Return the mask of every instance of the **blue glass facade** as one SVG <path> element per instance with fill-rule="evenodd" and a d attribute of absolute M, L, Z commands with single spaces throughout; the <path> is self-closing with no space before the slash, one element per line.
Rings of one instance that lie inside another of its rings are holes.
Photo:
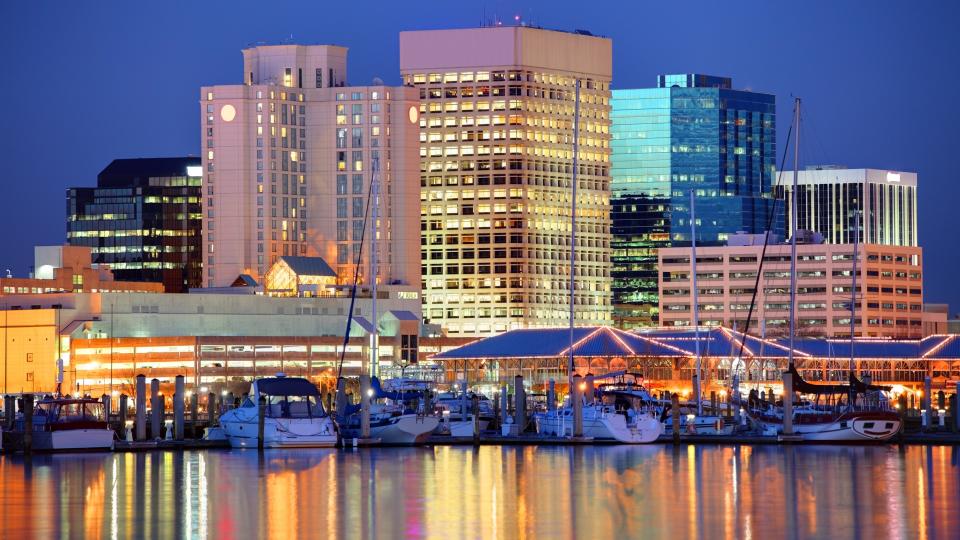
<path fill-rule="evenodd" d="M 775 207 L 771 190 L 775 169 L 775 96 L 731 89 L 731 79 L 701 75 L 666 75 L 658 77 L 658 88 L 614 90 L 612 97 L 612 210 L 614 319 L 621 327 L 657 324 L 657 248 L 689 245 L 689 192 L 695 191 L 698 245 L 722 245 L 729 234 L 739 231 L 758 233 L 765 231 Z M 781 228 L 781 220 L 773 220 L 774 227 Z"/>

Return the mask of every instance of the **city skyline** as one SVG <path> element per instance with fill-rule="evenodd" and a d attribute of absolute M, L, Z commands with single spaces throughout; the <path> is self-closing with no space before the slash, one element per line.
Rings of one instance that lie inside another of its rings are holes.
<path fill-rule="evenodd" d="M 11 80 L 40 81 L 52 74 L 58 84 L 42 85 L 30 94 L 42 107 L 12 107 L 0 144 L 9 165 L 8 195 L 0 208 L 0 227 L 25 232 L 7 240 L 0 268 L 21 276 L 27 274 L 32 245 L 61 243 L 64 239 L 63 194 L 67 186 L 94 185 L 96 173 L 115 158 L 199 155 L 201 146 L 196 129 L 198 87 L 233 82 L 243 61 L 237 49 L 261 41 L 308 43 L 335 43 L 350 47 L 351 85 L 366 85 L 377 75 L 388 85 L 399 84 L 399 31 L 478 26 L 485 12 L 488 22 L 495 13 L 511 25 L 514 13 L 538 26 L 572 30 L 580 27 L 613 39 L 613 89 L 650 87 L 659 73 L 705 72 L 734 77 L 738 87 L 776 94 L 780 118 L 788 118 L 791 94 L 803 97 L 805 114 L 801 144 L 801 165 L 830 164 L 917 172 L 923 183 L 919 198 L 920 243 L 925 249 L 927 302 L 951 302 L 953 312 L 960 306 L 960 292 L 950 287 L 950 269 L 959 262 L 948 234 L 933 221 L 950 210 L 960 188 L 950 183 L 949 145 L 957 111 L 923 104 L 921 99 L 955 83 L 956 75 L 937 68 L 936 53 L 958 45 L 945 26 L 953 6 L 940 6 L 922 13 L 875 7 L 870 13 L 857 13 L 854 4 L 826 7 L 793 13 L 791 9 L 751 4 L 751 18 L 758 23 L 747 32 L 736 31 L 737 14 L 705 3 L 698 18 L 684 18 L 684 31 L 679 38 L 664 25 L 650 24 L 637 33 L 627 24 L 631 16 L 610 16 L 613 8 L 651 20 L 680 15 L 664 6 L 644 6 L 642 13 L 617 6 L 579 14 L 568 4 L 491 2 L 488 6 L 439 11 L 423 6 L 374 12 L 364 19 L 364 33 L 349 25 L 320 25 L 316 16 L 223 17 L 216 7 L 201 6 L 197 12 L 134 8 L 120 5 L 68 6 L 47 12 L 40 7 L 3 7 L 3 42 L 9 49 L 32 52 L 11 58 L 6 70 Z M 140 17 L 156 18 L 158 23 L 130 37 L 123 30 Z M 23 99 L 10 84 L 0 91 L 9 104 Z M 778 154 L 783 152 L 789 122 L 780 122 Z M 324 13 L 345 21 L 356 14 L 348 11 Z M 783 47 L 753 47 L 764 40 Z M 794 20 L 793 29 L 777 21 Z M 828 44 L 817 38 L 831 34 Z"/>

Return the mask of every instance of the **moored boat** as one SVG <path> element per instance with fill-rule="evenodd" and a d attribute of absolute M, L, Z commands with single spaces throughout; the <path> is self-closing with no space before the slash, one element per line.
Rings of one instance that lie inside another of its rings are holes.
<path fill-rule="evenodd" d="M 220 419 L 221 427 L 233 448 L 258 447 L 259 410 L 259 397 L 264 397 L 266 401 L 263 437 L 263 447 L 270 448 L 332 447 L 337 444 L 338 438 L 335 424 L 322 406 L 320 394 L 315 385 L 305 378 L 287 377 L 279 373 L 277 377 L 258 379 L 252 383 L 250 393 L 241 406 L 224 413 Z"/>
<path fill-rule="evenodd" d="M 33 412 L 32 449 L 36 451 L 72 451 L 113 450 L 115 432 L 109 428 L 102 401 L 90 398 L 50 398 L 39 400 Z M 22 434 L 23 424 L 22 418 L 18 421 Z"/>
<path fill-rule="evenodd" d="M 583 425 L 583 436 L 597 440 L 611 440 L 628 444 L 641 444 L 654 442 L 662 433 L 662 425 L 656 415 L 648 411 L 635 412 L 631 409 L 625 412 L 618 412 L 613 405 L 594 403 L 584 405 L 582 409 Z M 574 432 L 574 422 L 573 407 L 568 404 L 558 409 L 534 415 L 538 433 L 553 436 L 572 436 Z"/>

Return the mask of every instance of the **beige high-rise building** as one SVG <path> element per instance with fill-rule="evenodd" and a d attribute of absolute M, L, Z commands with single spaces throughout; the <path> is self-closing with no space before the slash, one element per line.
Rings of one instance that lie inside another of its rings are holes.
<path fill-rule="evenodd" d="M 420 287 L 419 254 L 418 93 L 412 88 L 382 86 L 345 86 L 347 48 L 329 45 L 273 45 L 244 49 L 243 84 L 208 86 L 201 89 L 201 126 L 203 150 L 204 238 L 204 285 L 227 286 L 243 273 L 259 279 L 280 256 L 320 256 L 336 271 L 339 283 L 351 284 L 366 220 L 367 226 L 361 261 L 361 283 L 368 284 L 372 207 L 367 201 L 375 168 L 379 171 L 379 283 Z"/>
<path fill-rule="evenodd" d="M 572 33 L 520 26 L 400 32 L 400 61 L 404 84 L 415 88 L 419 98 L 421 214 L 424 316 L 442 325 L 450 335 L 483 336 L 513 328 L 561 326 L 569 323 L 569 263 L 571 244 L 571 191 L 576 80 L 581 80 L 579 168 L 577 190 L 575 323 L 582 324 L 610 324 L 610 86 L 612 70 L 612 41 L 583 32 Z"/>

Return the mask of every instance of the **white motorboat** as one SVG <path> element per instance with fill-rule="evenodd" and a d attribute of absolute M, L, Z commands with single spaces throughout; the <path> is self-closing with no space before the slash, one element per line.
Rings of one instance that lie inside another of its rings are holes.
<path fill-rule="evenodd" d="M 102 401 L 90 398 L 71 399 L 67 398 L 40 399 L 33 412 L 32 450 L 39 451 L 113 450 L 115 434 L 106 420 Z M 23 426 L 21 418 L 18 422 L 22 433 Z"/>
<path fill-rule="evenodd" d="M 436 399 L 436 410 L 442 416 L 437 429 L 439 433 L 449 434 L 453 436 L 473 436 L 474 424 L 472 410 L 472 404 L 473 394 L 468 394 L 465 401 L 463 395 L 456 396 L 451 393 L 440 393 Z M 481 432 L 487 430 L 494 417 L 494 412 L 489 400 L 483 396 L 479 396 L 478 404 L 479 414 L 479 428 Z M 466 402 L 466 415 L 463 414 L 464 402 Z"/>
<path fill-rule="evenodd" d="M 635 412 L 631 410 L 624 414 L 617 412 L 614 406 L 606 404 L 584 404 L 583 409 L 583 436 L 599 440 L 614 440 L 621 443 L 632 444 L 641 444 L 655 442 L 663 432 L 663 426 L 653 412 Z M 574 429 L 573 409 L 570 404 L 558 409 L 535 415 L 538 433 L 553 436 L 572 436 Z"/>
<path fill-rule="evenodd" d="M 418 413 L 406 408 L 401 404 L 383 404 L 375 403 L 371 405 L 370 424 L 370 438 L 379 439 L 382 445 L 410 445 L 423 444 L 439 425 L 439 417 Z M 340 426 L 341 434 L 345 441 L 361 437 L 361 412 L 356 412 L 348 417 Z"/>
<path fill-rule="evenodd" d="M 258 397 L 263 396 L 266 400 L 263 440 L 263 447 L 270 448 L 331 447 L 336 446 L 338 439 L 336 427 L 331 417 L 324 411 L 319 392 L 314 384 L 307 379 L 284 376 L 280 374 L 276 377 L 259 379 L 253 382 L 249 396 L 240 407 L 224 413 L 220 419 L 220 425 L 233 448 L 258 447 L 259 411 Z"/>

